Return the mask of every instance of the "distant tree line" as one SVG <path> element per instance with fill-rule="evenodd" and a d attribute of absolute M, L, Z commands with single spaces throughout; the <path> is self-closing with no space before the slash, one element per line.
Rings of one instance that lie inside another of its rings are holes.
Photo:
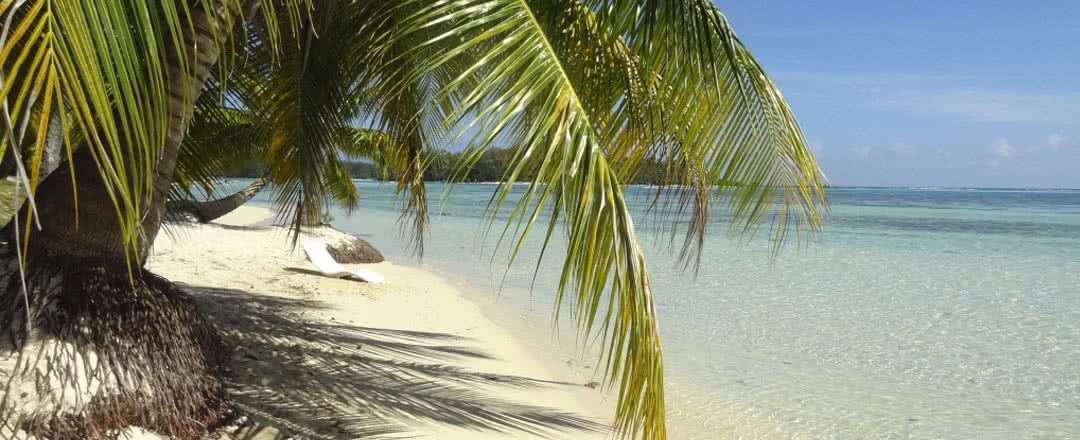
<path fill-rule="evenodd" d="M 462 176 L 454 176 L 463 154 L 459 152 L 438 152 L 426 170 L 424 176 L 425 181 L 434 182 L 445 182 L 457 177 L 460 182 L 488 182 L 499 181 L 510 165 L 514 157 L 514 151 L 507 148 L 493 148 L 484 152 L 472 167 Z M 369 162 L 355 161 L 345 161 L 344 165 L 347 173 L 354 179 L 396 180 L 397 176 L 390 172 L 385 174 L 381 167 Z M 266 174 L 266 169 L 262 161 L 251 159 L 238 162 L 225 173 L 224 177 L 258 178 Z M 652 184 L 660 182 L 663 173 L 663 167 L 657 160 L 646 159 L 632 184 Z M 536 168 L 527 166 L 523 173 L 518 176 L 517 181 L 531 181 L 536 175 Z"/>
<path fill-rule="evenodd" d="M 247 178 L 257 178 L 265 176 L 267 169 L 263 162 L 255 159 L 250 159 L 238 162 L 226 170 L 222 177 Z M 373 179 L 378 180 L 383 178 L 381 170 L 373 164 L 368 162 L 354 161 L 342 161 L 346 171 L 352 178 L 359 179 Z"/>

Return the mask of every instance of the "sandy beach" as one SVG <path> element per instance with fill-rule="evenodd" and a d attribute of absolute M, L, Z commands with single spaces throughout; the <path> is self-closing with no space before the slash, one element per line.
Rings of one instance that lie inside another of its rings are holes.
<path fill-rule="evenodd" d="M 319 276 L 299 250 L 293 250 L 286 230 L 268 225 L 274 212 L 262 207 L 246 206 L 211 224 L 176 227 L 159 237 L 148 267 L 194 295 L 232 347 L 233 397 L 250 418 L 248 427 L 224 435 L 228 438 L 276 439 L 297 436 L 308 438 L 407 437 L 450 439 L 527 438 L 605 438 L 616 401 L 585 385 L 595 379 L 593 370 L 561 358 L 552 344 L 545 344 L 542 338 L 521 337 L 497 325 L 448 281 L 417 268 L 390 262 L 346 266 L 376 270 L 387 279 L 383 285 Z M 304 234 L 332 243 L 348 236 L 327 227 Z"/>

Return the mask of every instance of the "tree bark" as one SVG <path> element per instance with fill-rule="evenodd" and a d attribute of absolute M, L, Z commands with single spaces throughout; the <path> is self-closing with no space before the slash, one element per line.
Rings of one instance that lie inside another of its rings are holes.
<path fill-rule="evenodd" d="M 212 16 L 206 13 L 192 14 L 192 22 L 195 33 L 191 39 L 185 40 L 197 44 L 188 48 L 189 67 L 193 70 L 185 73 L 175 61 L 176 57 L 171 55 L 170 80 L 168 85 L 172 98 L 169 108 L 169 128 L 164 149 L 154 171 L 154 188 L 148 208 L 148 212 L 141 225 L 140 256 L 149 254 L 149 250 L 158 232 L 165 215 L 167 197 L 172 181 L 180 146 L 192 120 L 195 100 L 201 92 L 204 84 L 219 56 L 218 48 L 214 43 L 212 30 L 215 25 L 226 34 L 230 32 L 237 18 L 241 16 L 253 16 L 260 4 L 259 0 L 245 0 L 239 5 L 227 1 L 224 10 L 218 11 Z M 194 91 L 185 96 L 186 91 Z"/>
<path fill-rule="evenodd" d="M 63 127 L 61 115 L 58 110 L 53 109 L 48 124 L 47 136 L 43 145 L 45 150 L 43 153 L 42 161 L 38 179 L 39 182 L 43 181 L 49 174 L 57 168 L 62 160 L 63 134 Z M 13 175 L 16 171 L 15 157 L 11 148 L 7 148 L 0 163 L 0 179 Z M 35 142 L 32 138 L 23 142 Z"/>
<path fill-rule="evenodd" d="M 64 133 L 63 122 L 60 109 L 53 108 L 51 112 L 43 148 L 41 165 L 39 171 L 39 182 L 43 181 L 58 167 L 62 160 L 62 153 Z"/>
<path fill-rule="evenodd" d="M 243 189 L 229 196 L 211 201 L 179 200 L 168 201 L 166 205 L 166 213 L 167 219 L 174 221 L 190 217 L 201 223 L 208 223 L 233 211 L 251 199 L 268 184 L 267 179 L 260 178 Z"/>
<path fill-rule="evenodd" d="M 167 195 L 171 186 L 180 146 L 192 120 L 194 104 L 220 55 L 213 36 L 214 28 L 223 34 L 229 34 L 243 7 L 245 15 L 255 14 L 260 0 L 245 0 L 239 6 L 234 2 L 224 2 L 229 6 L 209 13 L 195 6 L 191 10 L 191 24 L 183 26 L 187 48 L 187 69 L 182 69 L 174 49 L 166 57 L 169 63 L 167 86 L 170 98 L 168 109 L 168 129 L 165 143 L 153 170 L 154 182 L 139 228 L 137 264 L 144 264 L 165 214 Z M 98 172 L 98 167 L 84 146 L 74 153 L 78 204 L 72 190 L 70 174 L 61 169 L 44 179 L 36 192 L 42 230 L 33 232 L 30 242 L 30 252 L 52 255 L 66 255 L 73 253 L 82 256 L 96 255 L 116 258 L 125 255 L 125 243 L 120 233 L 117 213 Z M 18 218 L 28 219 L 29 207 L 24 202 Z M 9 240 L 12 228 L 9 224 L 2 239 Z"/>
<path fill-rule="evenodd" d="M 245 13 L 254 13 L 259 0 L 244 0 L 240 7 L 230 1 L 225 8 L 208 13 L 193 5 L 190 11 L 191 23 L 180 23 L 186 34 L 188 69 L 180 69 L 177 54 L 166 54 L 170 64 L 166 86 L 170 94 L 167 138 L 153 171 L 154 185 L 139 223 L 138 258 L 133 260 L 121 231 L 118 213 L 87 145 L 75 150 L 71 167 L 61 166 L 41 182 L 35 195 L 41 228 L 22 238 L 23 224 L 11 222 L 0 231 L 0 293 L 0 348 L 18 353 L 15 367 L 0 397 L 0 438 L 17 429 L 41 438 L 65 439 L 102 438 L 113 430 L 136 425 L 180 439 L 200 438 L 214 425 L 222 422 L 231 412 L 224 386 L 226 353 L 215 330 L 188 294 L 142 267 L 159 230 L 180 146 L 191 121 L 194 103 L 219 55 L 211 31 L 229 33 L 243 6 Z M 18 219 L 25 221 L 30 210 L 27 203 L 22 204 Z M 15 239 L 26 257 L 16 252 Z"/>

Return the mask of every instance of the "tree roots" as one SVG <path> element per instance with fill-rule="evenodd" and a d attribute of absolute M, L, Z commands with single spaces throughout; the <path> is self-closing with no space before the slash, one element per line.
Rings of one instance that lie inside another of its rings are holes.
<path fill-rule="evenodd" d="M 10 251 L 3 251 L 0 255 L 0 374 L 6 385 L 0 407 L 0 437 L 19 431 L 42 438 L 61 439 L 109 438 L 128 426 L 137 426 L 180 439 L 196 439 L 227 420 L 231 413 L 225 389 L 227 352 L 212 324 L 204 317 L 191 297 L 167 280 L 140 268 L 129 270 L 124 262 L 53 257 L 29 259 L 26 282 L 29 294 L 24 299 L 15 260 Z"/>

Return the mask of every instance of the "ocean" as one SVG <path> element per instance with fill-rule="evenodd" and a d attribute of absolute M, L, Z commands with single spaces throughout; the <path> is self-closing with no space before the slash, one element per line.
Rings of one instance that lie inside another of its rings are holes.
<path fill-rule="evenodd" d="M 801 243 L 791 240 L 778 258 L 771 259 L 767 232 L 750 241 L 731 236 L 722 207 L 714 217 L 698 274 L 677 266 L 666 225 L 645 218 L 649 188 L 631 187 L 627 191 L 644 248 L 658 305 L 665 356 L 669 434 L 674 439 L 1080 439 L 1080 191 L 907 189 L 881 188 L 827 190 L 830 210 L 822 233 Z M 462 284 L 471 300 L 511 310 L 550 330 L 554 288 L 559 273 L 561 242 L 556 242 L 536 271 L 541 230 L 527 243 L 517 264 L 506 270 L 506 246 L 495 248 L 503 223 L 488 228 L 483 214 L 495 185 L 459 185 L 443 200 L 444 185 L 430 184 L 432 220 L 421 261 L 402 240 L 394 184 L 357 181 L 362 207 L 349 214 L 333 209 L 333 226 L 367 239 L 392 260 L 424 266 Z M 574 331 L 563 325 L 556 340 L 570 353 L 576 345 Z"/>

